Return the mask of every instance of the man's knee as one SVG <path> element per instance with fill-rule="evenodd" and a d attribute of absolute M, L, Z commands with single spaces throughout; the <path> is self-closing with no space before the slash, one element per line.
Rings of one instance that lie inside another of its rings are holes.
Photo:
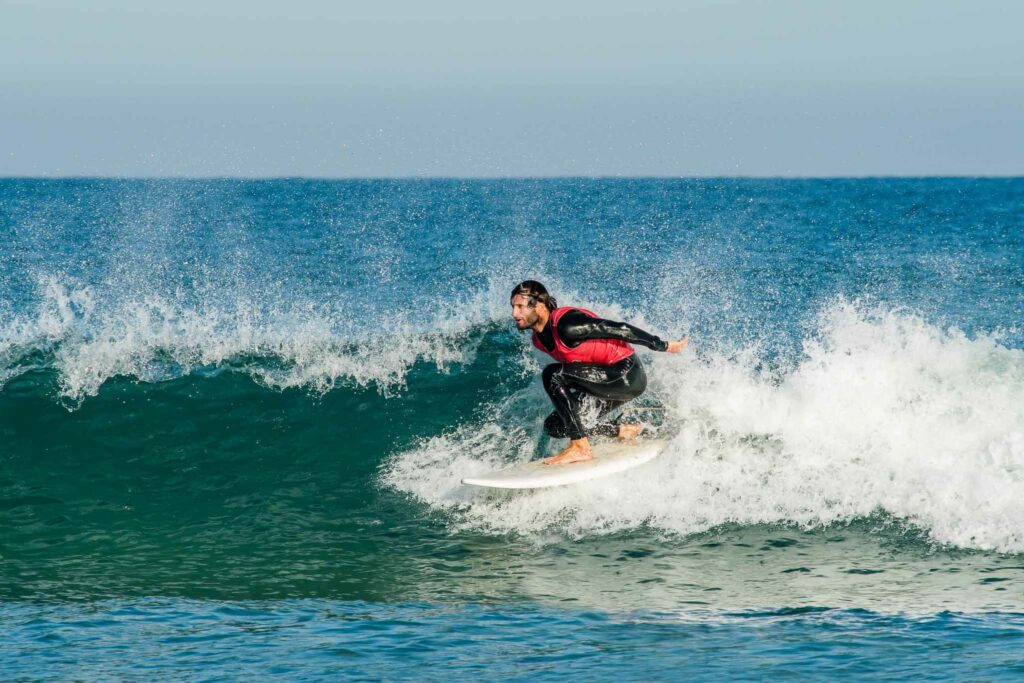
<path fill-rule="evenodd" d="M 542 383 L 546 391 L 550 392 L 552 388 L 558 381 L 558 375 L 563 365 L 559 363 L 553 363 L 544 367 L 542 374 Z"/>

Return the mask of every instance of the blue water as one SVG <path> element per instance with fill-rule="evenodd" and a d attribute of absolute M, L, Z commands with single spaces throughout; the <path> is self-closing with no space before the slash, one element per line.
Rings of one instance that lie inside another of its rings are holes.
<path fill-rule="evenodd" d="M 757 679 L 790 680 L 857 678 L 876 680 L 1014 679 L 1024 673 L 1017 651 L 1024 636 L 1024 619 L 1020 615 L 970 616 L 943 613 L 917 618 L 874 614 L 866 611 L 802 610 L 737 614 L 614 613 L 523 608 L 519 606 L 389 605 L 312 600 L 224 604 L 199 601 L 150 599 L 125 603 L 102 603 L 89 608 L 62 606 L 13 608 L 6 617 L 14 655 L 0 663 L 0 675 L 12 680 L 34 669 L 64 679 L 116 679 L 276 677 L 289 679 L 418 680 L 437 678 L 504 680 L 563 680 L 567 677 L 620 680 Z"/>
<path fill-rule="evenodd" d="M 0 679 L 366 679 L 824 679 L 1018 679 L 1024 572 L 1024 179 L 540 180 L 275 181 L 0 180 L 0 622 Z M 509 323 L 508 292 L 525 278 L 541 279 L 558 298 L 675 338 L 690 334 L 692 346 L 680 357 L 640 350 L 652 382 L 644 401 L 652 430 L 672 443 L 656 462 L 619 477 L 558 490 L 492 494 L 461 487 L 460 478 L 558 449 L 539 429 L 550 407 L 537 381 L 544 361 Z"/>

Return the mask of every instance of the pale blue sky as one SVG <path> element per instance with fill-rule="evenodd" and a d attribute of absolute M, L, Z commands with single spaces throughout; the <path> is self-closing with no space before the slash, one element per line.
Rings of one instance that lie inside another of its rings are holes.
<path fill-rule="evenodd" d="M 283 176 L 763 175 L 772 176 L 891 175 L 1024 175 L 1024 2 L 996 1 L 556 2 L 385 2 L 352 4 L 295 0 L 288 2 L 69 2 L 0 0 L 0 175 Z"/>

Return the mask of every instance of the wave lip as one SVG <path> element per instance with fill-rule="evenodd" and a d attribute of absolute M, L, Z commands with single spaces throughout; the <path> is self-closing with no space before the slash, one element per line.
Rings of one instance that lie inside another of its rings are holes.
<path fill-rule="evenodd" d="M 414 324 L 401 313 L 393 314 L 375 336 L 353 329 L 339 313 L 325 306 L 299 305 L 271 310 L 240 297 L 228 305 L 187 306 L 176 300 L 156 295 L 101 303 L 90 287 L 68 288 L 55 278 L 44 278 L 40 284 L 40 302 L 33 314 L 14 317 L 0 328 L 0 389 L 12 378 L 33 370 L 52 368 L 57 373 L 61 399 L 74 408 L 113 377 L 124 376 L 143 381 L 158 381 L 184 376 L 203 368 L 232 369 L 246 372 L 261 384 L 275 389 L 302 388 L 317 394 L 326 392 L 343 382 L 363 387 L 373 385 L 386 394 L 402 386 L 411 367 L 418 362 L 432 363 L 442 372 L 454 364 L 470 362 L 484 332 L 494 325 L 493 313 L 482 306 L 466 306 L 458 315 L 436 318 L 429 327 Z"/>

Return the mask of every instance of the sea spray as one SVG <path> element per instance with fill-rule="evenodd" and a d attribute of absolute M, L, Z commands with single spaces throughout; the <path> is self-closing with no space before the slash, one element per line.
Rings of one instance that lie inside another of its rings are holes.
<path fill-rule="evenodd" d="M 142 381 L 158 381 L 187 375 L 197 369 L 223 367 L 244 371 L 271 389 L 300 388 L 321 394 L 346 381 L 359 386 L 373 385 L 386 394 L 400 389 L 410 368 L 418 361 L 432 362 L 441 372 L 453 364 L 470 362 L 481 332 L 494 323 L 495 314 L 484 295 L 437 316 L 428 325 L 412 323 L 401 311 L 393 312 L 370 334 L 334 306 L 297 303 L 286 307 L 270 307 L 240 296 L 228 304 L 195 307 L 156 295 L 116 300 L 98 307 L 94 290 L 87 286 L 67 286 L 54 277 L 40 278 L 40 302 L 34 313 L 17 315 L 0 327 L 0 380 L 6 381 L 30 369 L 51 368 L 58 373 L 61 397 L 78 407 L 86 396 L 95 396 L 104 382 L 120 375 Z"/>

